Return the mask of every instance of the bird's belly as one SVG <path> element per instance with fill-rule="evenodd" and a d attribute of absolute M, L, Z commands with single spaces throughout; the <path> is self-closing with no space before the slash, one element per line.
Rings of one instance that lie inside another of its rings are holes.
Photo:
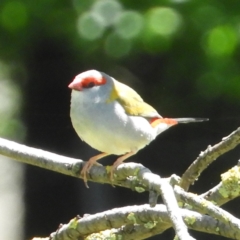
<path fill-rule="evenodd" d="M 102 152 L 119 155 L 132 151 L 136 152 L 151 142 L 156 136 L 156 134 L 153 129 L 149 123 L 146 119 L 142 117 L 132 116 L 128 116 L 125 112 L 123 108 L 117 104 L 96 104 L 87 110 L 84 107 L 77 112 L 71 112 L 71 117 L 73 125 L 80 138 L 92 147 Z"/>

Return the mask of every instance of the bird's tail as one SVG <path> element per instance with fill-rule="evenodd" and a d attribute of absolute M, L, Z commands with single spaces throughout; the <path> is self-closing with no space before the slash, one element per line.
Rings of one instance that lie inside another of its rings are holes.
<path fill-rule="evenodd" d="M 184 123 L 199 122 L 207 121 L 210 119 L 206 118 L 174 118 L 174 120 L 175 120 L 179 123 Z"/>
<path fill-rule="evenodd" d="M 199 122 L 207 121 L 210 119 L 206 118 L 160 118 L 156 119 L 151 123 L 152 127 L 157 129 L 157 135 L 158 135 L 162 132 L 175 125 L 180 123 L 184 123 Z"/>

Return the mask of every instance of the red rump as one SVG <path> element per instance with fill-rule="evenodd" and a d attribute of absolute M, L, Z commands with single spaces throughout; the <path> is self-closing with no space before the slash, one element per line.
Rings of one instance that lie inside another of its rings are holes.
<path fill-rule="evenodd" d="M 152 118 L 150 121 L 150 123 L 153 128 L 162 123 L 169 125 L 175 125 L 179 123 L 174 119 L 166 118 Z"/>

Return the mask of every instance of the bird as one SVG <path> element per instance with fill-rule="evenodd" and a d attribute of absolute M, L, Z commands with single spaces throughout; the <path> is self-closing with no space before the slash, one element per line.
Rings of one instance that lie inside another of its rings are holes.
<path fill-rule="evenodd" d="M 141 149 L 150 143 L 160 134 L 164 131 L 173 126 L 182 123 L 186 123 L 207 121 L 207 118 L 164 118 L 150 105 L 144 101 L 136 91 L 105 73 L 95 70 L 89 70 L 82 73 L 78 74 L 68 86 L 72 90 L 71 95 L 70 117 L 73 127 L 80 138 L 93 148 L 101 152 L 101 153 L 90 158 L 84 165 L 80 173 L 87 188 L 87 174 L 94 164 L 101 165 L 97 161 L 109 155 L 120 155 L 111 167 L 110 176 L 111 181 L 113 181 L 113 175 L 114 171 L 123 161 L 137 153 Z"/>

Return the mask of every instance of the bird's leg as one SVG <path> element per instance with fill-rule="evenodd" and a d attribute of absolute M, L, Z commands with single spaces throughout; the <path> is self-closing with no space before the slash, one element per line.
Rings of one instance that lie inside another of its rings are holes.
<path fill-rule="evenodd" d="M 90 158 L 84 165 L 83 169 L 81 170 L 81 174 L 83 177 L 84 182 L 86 187 L 89 188 L 88 184 L 87 183 L 87 174 L 91 168 L 94 164 L 100 165 L 101 164 L 97 163 L 98 160 L 110 154 L 107 153 L 101 153 L 95 156 Z"/>
<path fill-rule="evenodd" d="M 121 164 L 122 164 L 122 162 L 131 156 L 136 154 L 136 151 L 132 151 L 120 157 L 116 160 L 112 166 L 110 174 L 110 179 L 112 183 L 113 180 L 113 174 L 116 168 Z"/>

